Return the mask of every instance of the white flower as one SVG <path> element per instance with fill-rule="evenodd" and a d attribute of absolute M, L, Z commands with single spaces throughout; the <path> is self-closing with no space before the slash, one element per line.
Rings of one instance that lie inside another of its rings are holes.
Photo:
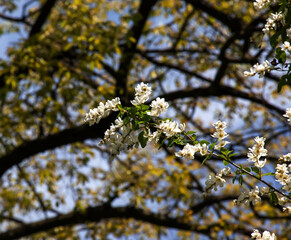
<path fill-rule="evenodd" d="M 140 83 L 142 84 L 138 84 L 135 89 L 135 99 L 130 102 L 134 105 L 140 105 L 144 103 L 149 99 L 149 95 L 151 94 L 151 87 L 148 86 L 148 84 Z"/>
<path fill-rule="evenodd" d="M 176 121 L 171 121 L 167 119 L 168 120 L 164 121 L 160 124 L 159 124 L 158 128 L 167 136 L 165 137 L 170 137 L 176 134 L 181 132 L 181 131 L 179 127 L 178 123 L 174 122 Z"/>
<path fill-rule="evenodd" d="M 186 124 L 185 123 L 181 123 L 183 124 L 180 124 L 180 128 L 181 132 L 184 132 L 186 128 Z"/>
<path fill-rule="evenodd" d="M 215 133 L 211 135 L 213 137 L 218 139 L 218 143 L 215 147 L 216 150 L 219 150 L 227 144 L 230 142 L 226 141 L 223 141 L 223 139 L 229 136 L 224 130 L 225 130 L 226 126 L 226 122 L 217 121 L 217 122 L 212 125 L 215 127 L 216 131 Z"/>
<path fill-rule="evenodd" d="M 286 110 L 286 114 L 282 115 L 287 118 L 288 118 L 288 121 L 291 126 L 291 108 L 287 108 Z"/>
<path fill-rule="evenodd" d="M 118 107 L 116 106 L 120 104 L 121 104 L 120 99 L 118 96 L 117 98 L 110 100 L 107 101 L 105 105 L 106 109 L 108 109 L 114 111 L 119 111 Z"/>
<path fill-rule="evenodd" d="M 156 131 L 152 134 L 149 133 L 149 141 L 153 141 L 156 145 L 159 141 L 159 139 L 161 135 L 161 132 L 160 131 Z"/>
<path fill-rule="evenodd" d="M 281 162 L 291 162 L 291 153 L 289 153 L 287 154 L 282 156 L 279 160 Z M 291 172 L 291 169 L 290 170 Z"/>
<path fill-rule="evenodd" d="M 152 109 L 151 110 L 149 113 L 149 115 L 154 116 L 159 116 L 161 113 L 166 112 L 167 109 L 169 105 L 165 100 L 164 98 L 160 98 L 158 97 L 157 99 L 152 102 L 150 106 L 151 106 Z"/>
<path fill-rule="evenodd" d="M 107 101 L 106 104 L 105 104 L 101 102 L 98 106 L 97 108 L 91 109 L 90 108 L 89 113 L 86 113 L 84 121 L 89 123 L 90 126 L 94 124 L 95 122 L 97 125 L 102 118 L 107 117 L 110 113 L 112 111 L 117 111 L 119 110 L 117 107 L 118 104 L 121 104 L 120 100 L 117 96 L 117 98 L 110 100 Z"/>
<path fill-rule="evenodd" d="M 283 208 L 283 212 L 285 212 L 289 214 L 291 214 L 291 206 L 288 206 Z"/>
<path fill-rule="evenodd" d="M 228 167 L 225 168 L 219 171 L 216 175 L 212 174 L 209 175 L 208 178 L 205 183 L 206 184 L 205 188 L 205 192 L 206 194 L 210 193 L 213 188 L 216 192 L 218 187 L 218 186 L 223 187 L 223 186 L 226 181 L 223 177 L 224 176 L 229 175 L 231 172 L 230 168 Z"/>
<path fill-rule="evenodd" d="M 236 205 L 238 205 L 242 203 L 246 205 L 247 206 L 249 206 L 252 201 L 253 206 L 254 205 L 256 205 L 261 199 L 259 195 L 259 188 L 257 185 L 256 188 L 250 191 L 247 189 L 242 189 L 241 193 L 237 200 L 234 201 Z"/>
<path fill-rule="evenodd" d="M 276 168 L 275 177 L 280 184 L 284 186 L 282 188 L 287 191 L 291 191 L 291 177 L 288 170 L 287 164 L 283 163 L 285 164 L 277 164 Z"/>
<path fill-rule="evenodd" d="M 277 13 L 271 13 L 270 17 L 268 18 L 266 23 L 262 31 L 265 33 L 268 33 L 270 30 L 275 29 L 276 29 L 276 22 L 280 22 L 279 21 L 283 24 L 281 25 L 285 25 L 285 14 L 284 14 L 281 12 Z"/>
<path fill-rule="evenodd" d="M 267 154 L 267 150 L 264 148 L 264 144 L 265 138 L 256 136 L 258 137 L 254 139 L 256 143 L 255 144 L 252 148 L 249 148 L 248 159 L 250 161 L 255 162 L 255 166 L 261 168 L 265 165 L 266 161 L 266 159 L 262 161 L 261 162 L 260 157 L 268 155 Z"/>
<path fill-rule="evenodd" d="M 260 10 L 261 10 L 261 9 L 266 7 L 266 5 L 270 3 L 270 0 L 256 0 L 256 2 L 254 2 L 254 5 L 255 9 Z"/>
<path fill-rule="evenodd" d="M 272 236 L 271 234 L 269 231 L 265 231 L 263 232 L 263 236 L 261 236 L 261 235 L 257 229 L 254 229 L 254 231 L 251 235 L 252 239 L 261 240 L 276 240 L 276 236 L 273 232 Z"/>
<path fill-rule="evenodd" d="M 260 191 L 261 195 L 268 194 L 270 190 L 268 187 L 261 187 Z"/>
<path fill-rule="evenodd" d="M 252 238 L 255 239 L 261 238 L 261 235 L 257 229 L 254 229 L 254 231 L 251 235 Z"/>
<path fill-rule="evenodd" d="M 203 146 L 200 147 L 200 151 L 199 149 L 201 155 L 203 156 L 207 154 L 208 152 L 208 148 L 209 148 L 205 143 L 201 145 Z"/>
<path fill-rule="evenodd" d="M 252 65 L 254 66 L 250 68 L 250 72 L 245 71 L 244 74 L 244 76 L 253 76 L 257 73 L 258 73 L 260 78 L 264 76 L 266 71 L 270 71 L 271 67 L 271 65 L 266 59 L 262 64 L 256 63 L 258 64 Z"/>
<path fill-rule="evenodd" d="M 201 146 L 199 145 L 201 144 L 191 145 L 188 143 L 187 143 L 182 150 L 181 149 L 178 153 L 174 154 L 178 157 L 185 157 L 186 160 L 189 160 L 194 159 L 194 156 L 196 152 L 200 151 Z"/>
<path fill-rule="evenodd" d="M 283 51 L 287 50 L 287 51 L 291 52 L 291 49 L 290 42 L 287 41 L 286 40 L 282 46 L 281 50 Z"/>

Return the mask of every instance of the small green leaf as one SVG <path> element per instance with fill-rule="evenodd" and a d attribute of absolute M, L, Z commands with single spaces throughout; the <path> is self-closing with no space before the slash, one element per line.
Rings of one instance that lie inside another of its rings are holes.
<path fill-rule="evenodd" d="M 143 131 L 139 133 L 138 138 L 138 139 L 140 143 L 142 148 L 144 148 L 146 146 L 148 139 L 149 138 L 144 137 L 144 131 Z"/>
<path fill-rule="evenodd" d="M 197 132 L 193 131 L 189 131 L 185 134 L 188 135 L 195 134 Z"/>
<path fill-rule="evenodd" d="M 227 160 L 227 159 L 224 155 L 220 154 L 218 156 L 225 160 Z"/>
<path fill-rule="evenodd" d="M 226 148 L 222 147 L 220 150 L 225 156 L 229 154 L 231 151 Z"/>
<path fill-rule="evenodd" d="M 223 163 L 226 167 L 229 163 L 229 162 L 224 160 L 223 159 Z"/>
<path fill-rule="evenodd" d="M 176 138 L 174 136 L 170 138 L 168 143 L 168 147 L 172 147 L 175 142 Z"/>
<path fill-rule="evenodd" d="M 269 175 L 274 176 L 275 176 L 275 173 L 270 173 L 272 172 L 264 174 L 262 175 L 265 176 L 271 176 Z"/>
<path fill-rule="evenodd" d="M 251 172 L 251 169 L 248 167 L 244 168 L 244 170 L 248 171 L 246 172 Z"/>
<path fill-rule="evenodd" d="M 239 177 L 239 184 L 242 185 L 243 183 L 243 178 L 241 174 Z"/>
<path fill-rule="evenodd" d="M 209 145 L 209 142 L 206 140 L 202 140 L 199 142 L 201 146 L 204 144 Z"/>
<path fill-rule="evenodd" d="M 207 155 L 203 161 L 202 160 L 201 166 L 204 165 L 205 162 L 211 158 L 211 155 Z"/>
<path fill-rule="evenodd" d="M 216 141 L 211 144 L 210 145 L 209 149 L 212 150 L 213 150 L 215 146 L 218 141 L 217 139 Z"/>
<path fill-rule="evenodd" d="M 260 173 L 260 172 L 259 168 L 254 166 L 255 167 L 251 167 L 252 171 L 258 174 Z"/>
<path fill-rule="evenodd" d="M 273 190 L 270 194 L 270 201 L 272 205 L 277 205 L 278 204 L 278 200 L 277 196 L 274 192 Z"/>
<path fill-rule="evenodd" d="M 233 153 L 228 156 L 230 157 L 232 157 L 240 154 L 237 153 Z"/>

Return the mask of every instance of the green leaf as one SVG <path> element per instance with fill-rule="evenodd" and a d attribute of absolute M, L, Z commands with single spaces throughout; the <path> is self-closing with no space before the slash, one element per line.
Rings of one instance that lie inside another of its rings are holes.
<path fill-rule="evenodd" d="M 144 131 L 143 131 L 139 133 L 138 138 L 138 139 L 140 143 L 142 148 L 144 148 L 146 146 L 148 139 L 149 138 L 144 137 Z"/>
<path fill-rule="evenodd" d="M 237 153 L 233 153 L 228 156 L 230 157 L 232 157 L 240 154 Z"/>
<path fill-rule="evenodd" d="M 270 42 L 272 47 L 276 47 L 278 45 L 278 41 L 277 40 L 280 35 L 280 31 L 277 32 L 271 37 Z"/>
<path fill-rule="evenodd" d="M 204 165 L 205 162 L 211 158 L 211 155 L 207 155 L 203 161 L 202 160 L 201 166 Z"/>
<path fill-rule="evenodd" d="M 277 196 L 274 192 L 273 190 L 270 194 L 270 201 L 272 205 L 277 205 L 278 204 L 278 200 Z"/>
<path fill-rule="evenodd" d="M 246 172 L 251 172 L 251 169 L 248 167 L 244 168 L 244 170 L 248 171 Z"/>
<path fill-rule="evenodd" d="M 176 136 L 175 138 L 174 136 L 170 138 L 168 143 L 168 147 L 172 147 L 175 142 L 176 138 Z"/>
<path fill-rule="evenodd" d="M 226 156 L 227 156 L 231 151 L 226 148 L 223 147 L 219 150 Z"/>
<path fill-rule="evenodd" d="M 204 144 L 209 145 L 209 142 L 206 140 L 202 140 L 199 142 L 201 146 Z"/>
<path fill-rule="evenodd" d="M 225 156 L 221 154 L 218 155 L 218 156 L 225 160 L 227 160 L 226 156 Z"/>
<path fill-rule="evenodd" d="M 142 104 L 141 106 L 141 110 L 148 110 L 149 108 L 149 106 L 147 105 Z"/>
<path fill-rule="evenodd" d="M 235 175 L 232 180 L 233 185 L 234 184 L 236 180 L 237 176 Z"/>
<path fill-rule="evenodd" d="M 195 134 L 197 132 L 193 131 L 189 131 L 185 134 L 188 135 Z"/>
<path fill-rule="evenodd" d="M 263 176 L 275 176 L 275 173 L 270 173 L 272 172 L 263 174 Z"/>
<path fill-rule="evenodd" d="M 260 172 L 259 168 L 254 166 L 255 167 L 251 167 L 252 171 L 258 174 L 260 173 Z"/>
<path fill-rule="evenodd" d="M 210 145 L 209 149 L 212 150 L 213 150 L 215 146 L 218 141 L 217 139 L 216 141 L 211 144 Z"/>
<path fill-rule="evenodd" d="M 239 177 L 239 184 L 242 185 L 243 183 L 243 178 L 241 174 Z"/>
<path fill-rule="evenodd" d="M 226 167 L 229 163 L 229 162 L 224 160 L 223 159 L 223 163 Z"/>

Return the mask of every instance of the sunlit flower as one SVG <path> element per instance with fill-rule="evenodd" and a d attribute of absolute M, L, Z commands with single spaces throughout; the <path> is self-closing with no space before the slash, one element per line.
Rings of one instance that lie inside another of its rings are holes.
<path fill-rule="evenodd" d="M 291 126 L 291 108 L 287 108 L 286 110 L 286 114 L 282 115 L 287 118 L 288 118 L 288 121 Z"/>
<path fill-rule="evenodd" d="M 164 98 L 160 98 L 158 97 L 157 99 L 152 102 L 150 106 L 151 106 L 152 109 L 151 110 L 149 113 L 149 115 L 154 116 L 159 116 L 161 113 L 166 112 L 167 109 L 169 105 L 165 100 Z"/>
<path fill-rule="evenodd" d="M 266 159 L 264 160 L 260 160 L 260 157 L 268 155 L 267 154 L 267 149 L 264 148 L 264 144 L 265 138 L 261 137 L 257 137 L 254 139 L 256 143 L 255 144 L 252 148 L 249 148 L 249 152 L 247 156 L 248 156 L 248 160 L 254 162 L 256 167 L 262 168 L 265 164 L 266 163 Z"/>
<path fill-rule="evenodd" d="M 149 99 L 149 95 L 151 94 L 151 90 L 152 91 L 150 86 L 148 86 L 148 84 L 141 83 L 137 85 L 135 89 L 135 99 L 131 101 L 132 104 L 138 106 L 136 105 L 140 105 L 144 103 Z"/>

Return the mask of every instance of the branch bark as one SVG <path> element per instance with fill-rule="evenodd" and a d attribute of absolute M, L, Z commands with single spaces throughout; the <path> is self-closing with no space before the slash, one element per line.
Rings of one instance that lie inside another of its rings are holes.
<path fill-rule="evenodd" d="M 52 9 L 57 1 L 58 0 L 47 0 L 44 4 L 41 9 L 41 11 L 35 22 L 30 31 L 29 36 L 30 37 L 40 32 L 42 27 L 47 19 Z"/>
<path fill-rule="evenodd" d="M 136 48 L 140 38 L 142 34 L 142 31 L 148 18 L 150 11 L 157 1 L 158 0 L 142 0 L 136 18 L 132 27 L 127 34 L 126 39 L 128 42 L 124 47 L 121 58 L 117 74 L 116 96 L 119 96 L 123 103 L 128 104 L 129 101 L 128 96 L 127 81 L 127 77 L 131 67 L 131 63 L 135 53 L 136 53 Z"/>
<path fill-rule="evenodd" d="M 67 226 L 75 224 L 82 224 L 86 222 L 93 222 L 98 223 L 102 221 L 102 220 L 118 218 L 121 219 L 128 219 L 133 218 L 136 220 L 145 222 L 159 226 L 184 230 L 195 232 L 209 236 L 210 231 L 213 227 L 217 227 L 221 226 L 217 223 L 210 224 L 205 226 L 203 224 L 203 228 L 200 227 L 200 224 L 193 224 L 174 218 L 165 215 L 152 213 L 144 210 L 129 206 L 125 207 L 118 207 L 114 208 L 106 204 L 105 205 L 94 207 L 89 207 L 83 211 L 76 211 L 65 214 L 55 217 L 31 223 L 20 226 L 9 230 L 0 234 L 0 239 L 10 240 L 28 236 L 36 233 L 49 230 L 59 226 Z M 235 231 L 249 236 L 253 230 L 238 226 L 233 226 L 235 229 Z"/>

